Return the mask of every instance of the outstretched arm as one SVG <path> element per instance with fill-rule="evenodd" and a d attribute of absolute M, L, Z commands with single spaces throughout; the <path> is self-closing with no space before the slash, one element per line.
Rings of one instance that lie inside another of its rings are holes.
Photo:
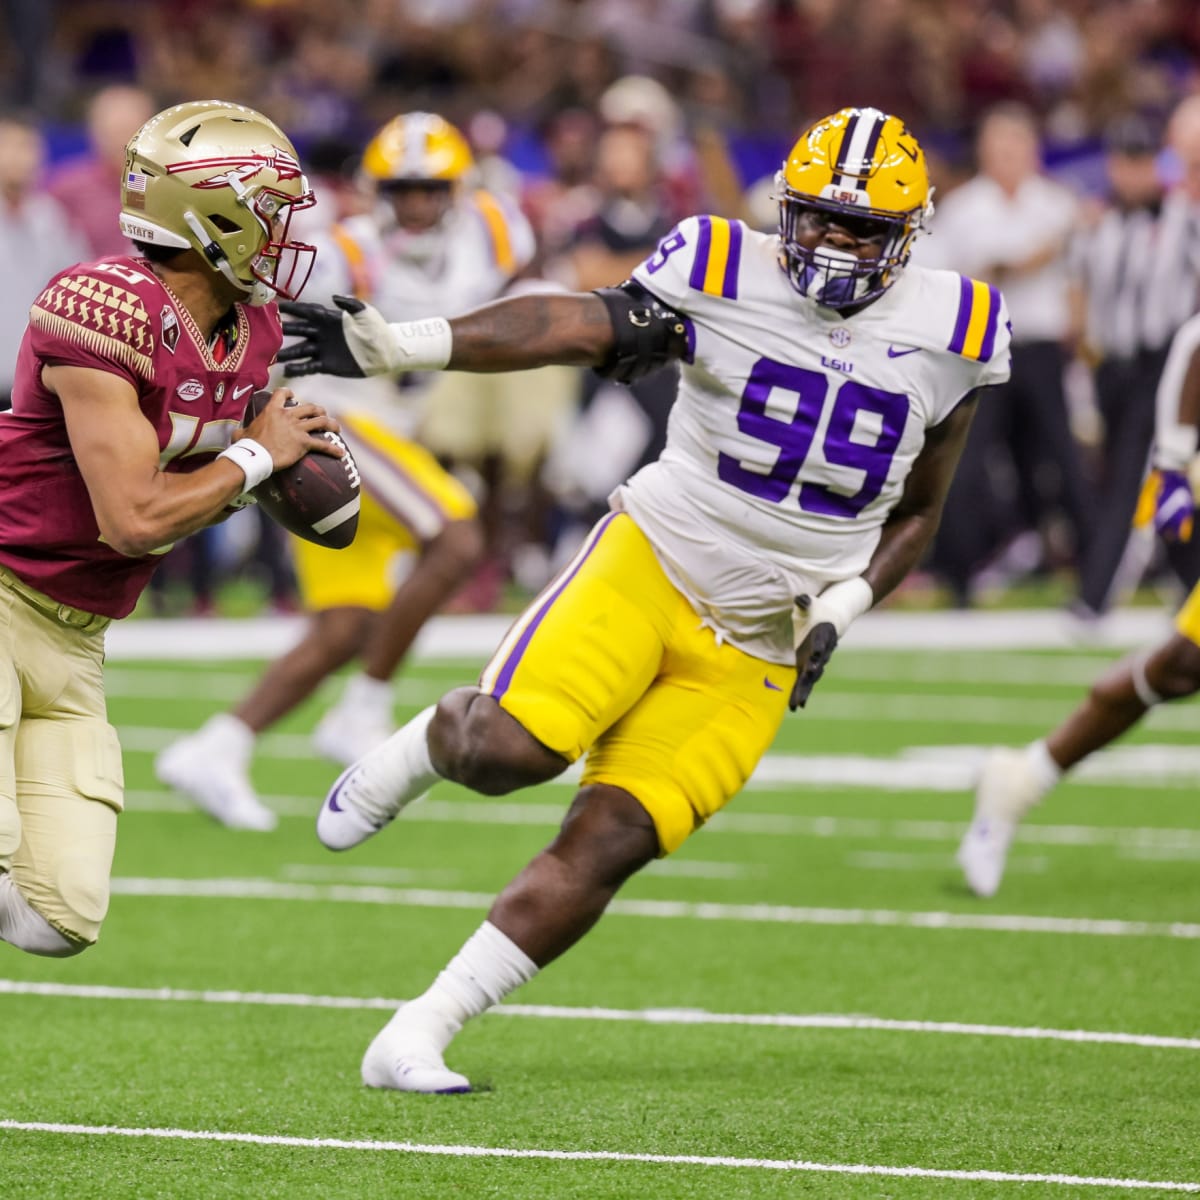
<path fill-rule="evenodd" d="M 478 372 L 501 372 L 549 365 L 600 366 L 606 361 L 614 345 L 614 330 L 605 303 L 595 293 L 527 295 L 495 302 L 449 321 L 453 344 L 446 368 Z"/>
<path fill-rule="evenodd" d="M 287 375 L 330 374 L 351 377 L 412 371 L 450 369 L 478 372 L 498 372 L 528 369 L 548 365 L 589 366 L 626 383 L 685 355 L 688 347 L 686 320 L 665 306 L 633 280 L 591 293 L 529 295 L 498 301 L 451 320 L 439 317 L 389 324 L 376 309 L 350 297 L 334 297 L 335 309 L 316 304 L 281 302 L 284 333 L 301 339 L 279 352 Z"/>
<path fill-rule="evenodd" d="M 605 362 L 614 347 L 614 330 L 604 301 L 594 293 L 524 295 L 494 302 L 449 321 L 438 316 L 410 322 L 388 323 L 374 307 L 348 297 L 334 297 L 336 308 L 299 302 L 281 302 L 285 334 L 302 339 L 283 348 L 278 356 L 288 375 L 327 374 L 355 377 L 411 371 L 450 369 L 484 372 L 520 370 L 552 364 L 598 366 Z"/>

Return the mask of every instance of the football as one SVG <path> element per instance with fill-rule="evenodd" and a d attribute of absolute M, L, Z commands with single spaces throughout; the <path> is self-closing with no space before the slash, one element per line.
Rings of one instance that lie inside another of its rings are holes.
<path fill-rule="evenodd" d="M 310 452 L 293 464 L 274 473 L 253 491 L 256 501 L 273 520 L 295 535 L 330 549 L 341 549 L 351 545 L 356 533 L 360 506 L 360 479 L 358 469 L 346 444 L 337 434 L 326 432 L 322 435 L 344 449 L 346 454 L 341 458 Z M 272 394 L 271 390 L 259 390 L 250 398 L 243 420 L 243 426 L 248 426 L 267 404 Z M 299 403 L 291 397 L 285 407 Z"/>

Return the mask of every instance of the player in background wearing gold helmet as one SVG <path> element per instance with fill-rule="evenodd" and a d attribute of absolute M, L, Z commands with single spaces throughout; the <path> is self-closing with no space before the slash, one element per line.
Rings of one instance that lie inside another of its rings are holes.
<path fill-rule="evenodd" d="M 355 543 L 336 552 L 293 538 L 294 557 L 302 601 L 311 615 L 304 638 L 271 666 L 251 692 L 229 713 L 215 715 L 198 732 L 167 747 L 155 763 L 159 778 L 218 815 L 230 794 L 239 797 L 235 812 L 263 810 L 248 777 L 254 740 L 339 668 L 357 659 L 362 669 L 350 678 L 339 701 L 321 720 L 313 738 L 319 753 L 345 764 L 359 758 L 394 732 L 391 679 L 422 625 L 467 578 L 483 546 L 473 497 L 412 436 L 428 380 L 409 376 L 403 380 L 307 381 L 299 393 L 336 412 L 362 475 L 362 507 Z M 472 155 L 462 133 L 438 115 L 411 112 L 394 118 L 377 133 L 362 153 L 361 176 L 377 200 L 372 212 L 348 219 L 319 241 L 318 265 L 308 291 L 325 299 L 342 292 L 368 300 L 391 320 L 411 320 L 442 312 L 461 312 L 496 297 L 533 254 L 532 232 L 515 207 L 471 187 Z"/>
<path fill-rule="evenodd" d="M 377 831 L 443 777 L 491 795 L 553 778 L 587 752 L 581 786 L 556 838 L 497 898 L 485 921 L 424 994 L 402 1007 L 367 1050 L 361 1069 L 367 1085 L 411 1091 L 468 1091 L 469 1079 L 445 1067 L 443 1052 L 466 1020 L 498 1002 L 587 933 L 626 878 L 656 857 L 670 853 L 739 791 L 776 733 L 787 707 L 803 706 L 848 625 L 898 584 L 930 543 L 982 387 L 1008 378 L 1008 332 L 1003 299 L 993 287 L 952 273 L 905 266 L 909 250 L 931 207 L 922 148 L 898 118 L 866 108 L 841 110 L 804 132 L 784 163 L 778 181 L 780 231 L 768 235 L 715 215 L 684 220 L 622 286 L 592 293 L 510 299 L 451 320 L 392 323 L 357 302 L 287 305 L 288 329 L 305 339 L 282 353 L 290 370 L 349 374 L 436 369 L 498 371 L 558 362 L 590 365 L 626 381 L 673 359 L 682 360 L 679 391 L 663 455 L 624 484 L 572 563 L 518 619 L 475 686 L 452 691 L 340 777 L 318 816 L 317 834 L 329 848 L 348 849 Z"/>
<path fill-rule="evenodd" d="M 17 361 L 12 411 L 0 416 L 0 800 L 0 938 L 33 954 L 74 955 L 96 940 L 106 912 L 117 819 L 123 803 L 122 759 L 116 732 L 107 722 L 102 675 L 105 630 L 112 619 L 127 616 L 170 543 L 222 518 L 242 495 L 309 451 L 340 454 L 318 433 L 338 427 L 316 404 L 284 408 L 282 389 L 242 435 L 241 420 L 248 396 L 265 385 L 282 337 L 273 296 L 299 294 L 313 249 L 288 240 L 290 212 L 313 201 L 290 142 L 277 126 L 255 111 L 218 100 L 177 105 L 153 117 L 129 141 L 123 177 L 121 227 L 137 253 L 73 265 L 51 279 L 34 303 Z"/>

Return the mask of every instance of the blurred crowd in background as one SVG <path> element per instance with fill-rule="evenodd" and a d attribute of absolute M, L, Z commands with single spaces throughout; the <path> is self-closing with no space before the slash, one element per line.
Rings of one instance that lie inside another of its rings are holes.
<path fill-rule="evenodd" d="M 712 211 L 773 230 L 772 177 L 795 137 L 810 121 L 846 105 L 874 105 L 902 116 L 927 150 L 939 212 L 916 260 L 979 276 L 1004 288 L 1014 323 L 1014 381 L 977 425 L 941 537 L 916 582 L 940 602 L 971 606 L 1027 578 L 1057 581 L 1047 593 L 1088 621 L 1120 602 L 1141 579 L 1195 580 L 1187 553 L 1168 563 L 1151 539 L 1127 536 L 1153 428 L 1154 391 L 1172 333 L 1195 309 L 1200 268 L 1200 3 L 1184 0 L 349 0 L 1 0 L 0 10 L 0 272 L 0 399 L 6 392 L 30 301 L 50 274 L 74 260 L 128 251 L 115 222 L 125 140 L 152 113 L 176 100 L 218 97 L 253 105 L 279 123 L 295 141 L 318 194 L 310 235 L 367 207 L 357 162 L 372 133 L 398 113 L 427 109 L 457 124 L 474 149 L 477 184 L 519 202 L 538 240 L 526 277 L 580 290 L 618 282 L 684 215 Z M 580 371 L 558 375 L 548 419 L 519 447 L 501 435 L 469 456 L 432 444 L 485 497 L 488 559 L 454 606 L 484 611 L 540 587 L 572 550 L 616 482 L 660 450 L 675 382 L 669 371 L 627 390 Z M 211 612 L 229 575 L 249 571 L 275 608 L 294 605 L 285 542 L 251 511 L 172 552 L 156 592 L 161 609 Z"/>

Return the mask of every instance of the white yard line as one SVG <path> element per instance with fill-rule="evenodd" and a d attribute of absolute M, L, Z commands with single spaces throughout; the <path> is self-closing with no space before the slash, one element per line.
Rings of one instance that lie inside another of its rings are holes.
<path fill-rule="evenodd" d="M 924 930 L 1037 933 L 1084 936 L 1158 938 L 1200 940 L 1200 923 L 1158 922 L 981 913 L 956 913 L 755 904 L 615 899 L 606 911 L 614 916 L 797 925 L 890 927 Z M 127 897 L 160 897 L 349 903 L 437 909 L 489 909 L 494 897 L 491 893 L 362 885 L 288 883 L 265 879 L 243 878 L 192 879 L 118 876 L 111 881 L 112 895 Z"/>
<path fill-rule="evenodd" d="M 554 1020 L 558 1019 L 682 1026 L 735 1026 L 769 1028 L 914 1033 L 1110 1045 L 1200 1051 L 1200 1038 L 1030 1026 L 1011 1026 L 957 1021 L 949 1022 L 891 1019 L 859 1014 L 726 1013 L 695 1009 L 622 1009 L 599 1006 L 558 1006 L 505 1003 L 488 1011 L 490 1015 Z M 401 999 L 203 989 L 139 988 L 0 979 L 0 994 L 108 1001 L 165 1002 L 345 1010 L 379 1010 L 391 1012 L 405 1003 Z"/>
<path fill-rule="evenodd" d="M 1044 1183 L 1078 1187 L 1114 1188 L 1200 1193 L 1200 1183 L 1082 1176 L 1066 1174 L 1012 1173 L 984 1170 L 947 1170 L 909 1166 L 821 1163 L 798 1159 L 758 1159 L 727 1156 L 676 1155 L 622 1152 L 448 1145 L 332 1138 L 317 1138 L 232 1132 L 159 1128 L 138 1128 L 8 1120 L 0 1120 L 0 1129 L 68 1135 L 109 1136 L 201 1142 L 238 1143 L 263 1146 L 420 1154 L 459 1158 L 512 1159 L 676 1165 L 898 1178 L 932 1178 L 973 1182 Z"/>
<path fill-rule="evenodd" d="M 949 851 L 941 853 L 911 853 L 880 851 L 860 851 L 847 854 L 844 860 L 847 866 L 861 870 L 882 871 L 904 871 L 925 872 L 953 868 L 953 859 Z M 1041 856 L 1024 856 L 1014 855 L 1007 860 L 1006 874 L 1043 874 L 1049 869 L 1049 859 Z"/>
<path fill-rule="evenodd" d="M 967 821 L 919 820 L 860 818 L 825 815 L 804 816 L 741 811 L 735 806 L 716 815 L 706 827 L 710 832 L 741 835 L 957 843 L 966 829 Z M 1024 824 L 1017 832 L 1017 842 L 1033 845 L 1077 846 L 1112 846 L 1124 854 L 1193 860 L 1200 852 L 1200 830 L 1183 828 Z M 560 823 L 566 811 L 566 803 L 520 803 L 501 800 L 467 801 L 425 800 L 404 810 L 403 823 L 414 823 L 553 827 Z M 196 809 L 183 799 L 166 792 L 134 789 L 126 793 L 126 805 L 133 812 L 181 813 L 196 814 Z M 280 816 L 313 821 L 321 798 L 266 794 L 262 799 Z"/>
<path fill-rule="evenodd" d="M 824 721 L 915 725 L 926 724 L 955 728 L 1011 728 L 1040 732 L 1059 723 L 1082 698 L 1082 694 L 1053 699 L 1012 696 L 976 696 L 941 693 L 863 693 L 829 688 L 815 692 L 802 719 L 807 726 Z M 1157 707 L 1145 718 L 1141 728 L 1169 732 L 1200 733 L 1200 705 L 1186 703 Z M 193 730 L 186 728 L 147 727 L 118 723 L 125 748 L 152 752 Z M 302 735 L 267 734 L 259 741 L 264 753 L 279 753 L 268 748 L 287 744 L 286 757 L 313 756 L 310 740 Z M 447 688 L 429 687 L 418 681 L 399 698 L 409 704 L 436 702 Z M 188 681 L 181 680 L 180 693 L 188 693 Z"/>
<path fill-rule="evenodd" d="M 223 701 L 231 703 L 241 700 L 254 686 L 256 675 L 250 672 L 241 673 L 206 670 L 201 663 L 187 665 L 186 670 L 107 668 L 105 672 L 105 691 L 110 698 L 116 697 L 193 703 L 197 700 Z M 447 686 L 437 681 L 402 677 L 393 683 L 393 693 L 399 704 L 433 704 L 445 694 Z M 335 681 L 324 686 L 323 693 L 330 703 L 342 685 Z"/>
<path fill-rule="evenodd" d="M 857 622 L 845 643 L 855 649 L 928 649 L 967 650 L 1057 649 L 1097 651 L 1102 648 L 1150 646 L 1171 631 L 1170 617 L 1165 609 L 1126 609 L 1113 614 L 1081 639 L 1079 626 L 1063 610 L 986 611 L 870 612 Z M 272 617 L 228 620 L 197 619 L 137 620 L 117 622 L 107 634 L 107 658 L 112 662 L 149 659 L 213 661 L 272 659 L 297 643 L 305 628 L 304 617 Z M 437 616 L 423 627 L 413 649 L 417 660 L 477 660 L 481 665 L 491 656 L 514 619 L 513 615 Z"/>
<path fill-rule="evenodd" d="M 988 745 L 957 744 L 911 746 L 891 754 L 869 755 L 772 752 L 763 757 L 746 786 L 748 790 L 778 790 L 784 787 L 865 787 L 883 791 L 971 792 Z M 1200 746 L 1163 743 L 1116 745 L 1093 756 L 1070 775 L 1070 783 L 1089 786 L 1122 786 L 1134 782 L 1140 787 L 1192 787 L 1200 776 Z M 267 759 L 319 761 L 306 734 L 266 733 L 256 742 L 256 754 Z M 139 726 L 122 726 L 119 731 L 123 748 L 127 753 L 155 753 L 184 734 L 184 730 Z M 558 776 L 558 783 L 576 782 L 582 773 L 582 761 Z M 329 763 L 328 774 L 331 781 L 336 769 Z"/>

